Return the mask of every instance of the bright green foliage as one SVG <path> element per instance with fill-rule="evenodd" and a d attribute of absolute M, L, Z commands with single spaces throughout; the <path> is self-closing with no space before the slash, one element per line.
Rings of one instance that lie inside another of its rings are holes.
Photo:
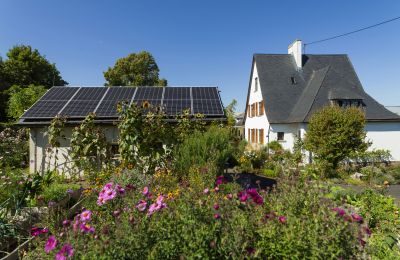
<path fill-rule="evenodd" d="M 205 116 L 202 114 L 195 114 L 193 117 L 190 113 L 190 109 L 186 109 L 180 114 L 176 115 L 177 123 L 175 127 L 174 125 L 174 132 L 178 142 L 182 142 L 196 131 L 201 132 L 205 131 L 205 127 L 206 125 L 204 120 Z"/>
<path fill-rule="evenodd" d="M 95 115 L 91 112 L 80 125 L 73 130 L 71 138 L 71 149 L 70 154 L 75 163 L 79 168 L 84 170 L 90 172 L 96 169 L 97 171 L 101 170 L 105 163 L 110 159 L 109 148 L 105 135 L 101 128 L 94 124 Z"/>
<path fill-rule="evenodd" d="M 70 190 L 73 191 L 78 190 L 80 189 L 80 185 L 76 184 L 66 183 L 53 183 L 42 192 L 44 193 L 41 194 L 44 201 L 47 206 L 47 203 L 51 201 L 55 202 L 59 202 L 64 199 L 69 197 L 71 195 L 67 192 Z"/>
<path fill-rule="evenodd" d="M 106 80 L 106 86 L 167 86 L 167 80 L 163 79 L 159 79 L 159 69 L 156 62 L 154 58 L 150 53 L 145 51 L 142 51 L 138 53 L 131 53 L 126 57 L 118 59 L 113 68 L 109 67 L 107 71 L 104 72 L 104 76 Z"/>
<path fill-rule="evenodd" d="M 361 109 L 352 107 L 343 109 L 337 106 L 328 106 L 317 112 L 311 117 L 305 139 L 305 148 L 313 153 L 318 161 L 323 161 L 329 167 L 336 168 L 340 162 L 354 152 L 359 151 L 365 151 L 369 145 L 365 141 L 366 133 L 364 129 L 365 123 L 365 117 L 364 113 Z"/>
<path fill-rule="evenodd" d="M 141 167 L 144 172 L 153 173 L 156 166 L 160 166 L 165 163 L 165 159 L 167 159 L 169 147 L 171 144 L 173 136 L 173 132 L 170 125 L 164 120 L 165 115 L 161 110 L 154 107 L 149 107 L 147 115 L 144 115 L 145 111 L 140 107 L 133 103 L 130 106 L 124 105 L 119 106 L 120 114 L 120 122 L 118 126 L 119 132 L 119 147 L 122 160 L 124 164 L 136 167 Z"/>
<path fill-rule="evenodd" d="M 45 86 L 40 86 L 30 85 L 25 88 L 21 88 L 20 86 L 14 85 L 6 92 L 9 94 L 8 107 L 7 112 L 8 116 L 14 119 L 18 119 L 24 112 L 26 110 L 32 106 L 46 91 Z"/>
<path fill-rule="evenodd" d="M 189 168 L 194 165 L 203 165 L 207 163 L 213 162 L 219 169 L 223 169 L 225 164 L 233 153 L 235 149 L 231 140 L 232 138 L 232 134 L 229 128 L 221 128 L 217 126 L 211 126 L 205 133 L 195 132 L 184 141 L 175 151 L 175 161 L 174 165 L 176 173 L 181 176 L 186 175 Z"/>
<path fill-rule="evenodd" d="M 236 123 L 235 113 L 237 104 L 237 101 L 234 99 L 233 99 L 230 104 L 227 105 L 225 109 L 225 114 L 227 118 L 227 124 L 230 126 L 234 126 Z"/>
<path fill-rule="evenodd" d="M 65 138 L 62 133 L 62 130 L 66 121 L 66 118 L 61 116 L 57 115 L 52 120 L 49 127 L 48 128 L 47 135 L 48 133 L 48 139 L 50 146 L 54 148 L 59 147 L 60 147 L 60 138 Z"/>

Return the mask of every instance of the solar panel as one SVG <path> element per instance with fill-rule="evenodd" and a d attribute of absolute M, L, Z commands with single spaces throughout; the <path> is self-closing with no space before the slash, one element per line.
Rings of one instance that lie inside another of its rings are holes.
<path fill-rule="evenodd" d="M 107 90 L 107 88 L 105 87 L 87 87 L 85 88 L 81 88 L 79 92 L 76 94 L 72 100 L 95 100 L 100 101 L 103 96 Z"/>
<path fill-rule="evenodd" d="M 213 101 L 212 99 L 208 100 L 204 99 L 206 100 L 193 100 L 193 113 L 198 114 L 196 113 L 200 113 L 206 115 L 223 115 L 224 113 L 221 106 L 220 101 L 215 99 Z"/>
<path fill-rule="evenodd" d="M 67 102 L 66 100 L 64 101 L 55 101 L 43 100 L 45 101 L 40 100 L 31 107 L 22 117 L 23 118 L 51 118 L 56 116 L 61 109 Z"/>
<path fill-rule="evenodd" d="M 218 99 L 219 101 L 218 89 L 214 87 L 193 87 L 192 90 L 192 95 L 193 99 Z"/>
<path fill-rule="evenodd" d="M 47 91 L 41 99 L 42 100 L 52 100 L 50 101 L 59 100 L 69 100 L 75 93 L 80 88 L 72 87 L 53 87 Z"/>
<path fill-rule="evenodd" d="M 60 114 L 64 116 L 71 117 L 86 117 L 89 113 L 94 111 L 96 107 L 99 102 L 99 100 L 73 100 L 68 103 L 68 104 L 61 112 Z"/>
<path fill-rule="evenodd" d="M 165 87 L 164 99 L 170 99 L 174 100 L 181 99 L 190 99 L 190 88 L 186 87 L 167 87 L 166 89 Z"/>
<path fill-rule="evenodd" d="M 164 99 L 163 102 L 164 111 L 169 115 L 175 115 L 183 112 L 183 110 L 189 109 L 190 112 L 191 108 L 191 100 L 189 99 L 171 100 L 173 99 Z"/>
<path fill-rule="evenodd" d="M 139 87 L 136 93 L 134 100 L 160 100 L 162 99 L 162 95 L 164 88 L 162 87 Z"/>
<path fill-rule="evenodd" d="M 133 87 L 111 87 L 100 104 L 95 112 L 96 116 L 103 117 L 118 117 L 117 107 L 118 103 L 125 101 L 130 102 L 137 88 Z"/>

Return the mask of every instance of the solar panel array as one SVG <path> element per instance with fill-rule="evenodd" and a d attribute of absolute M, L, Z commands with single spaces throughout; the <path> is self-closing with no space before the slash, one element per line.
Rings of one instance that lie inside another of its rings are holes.
<path fill-rule="evenodd" d="M 58 114 L 71 118 L 84 118 L 89 112 L 94 112 L 97 117 L 112 118 L 118 117 L 117 106 L 120 102 L 135 103 L 141 107 L 145 102 L 151 106 L 161 106 L 168 115 L 175 115 L 189 108 L 192 114 L 201 113 L 207 116 L 223 116 L 224 112 L 217 87 L 113 87 L 53 87 L 21 117 L 27 119 L 52 118 Z"/>

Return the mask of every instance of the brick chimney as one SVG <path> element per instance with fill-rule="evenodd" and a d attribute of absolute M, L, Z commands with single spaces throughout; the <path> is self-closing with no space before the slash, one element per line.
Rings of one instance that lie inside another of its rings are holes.
<path fill-rule="evenodd" d="M 302 41 L 300 40 L 295 40 L 293 43 L 288 46 L 288 54 L 291 54 L 294 58 L 298 69 L 301 69 L 302 67 Z"/>

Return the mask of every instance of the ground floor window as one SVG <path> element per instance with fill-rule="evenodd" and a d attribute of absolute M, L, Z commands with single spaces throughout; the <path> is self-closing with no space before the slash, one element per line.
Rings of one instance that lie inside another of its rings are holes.
<path fill-rule="evenodd" d="M 247 140 L 251 143 L 255 143 L 264 144 L 264 129 L 252 129 L 248 128 L 247 136 Z"/>
<path fill-rule="evenodd" d="M 284 132 L 278 132 L 277 135 L 277 140 L 279 141 L 283 141 L 284 139 Z"/>

